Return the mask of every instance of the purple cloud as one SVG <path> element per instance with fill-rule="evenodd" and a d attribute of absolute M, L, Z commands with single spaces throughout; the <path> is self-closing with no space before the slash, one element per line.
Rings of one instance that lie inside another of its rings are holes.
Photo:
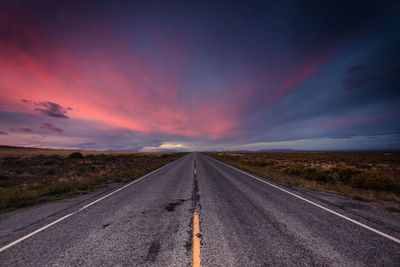
<path fill-rule="evenodd" d="M 347 89 L 355 89 L 363 86 L 377 78 L 373 75 L 372 75 L 367 72 L 365 67 L 358 65 L 357 65 L 348 69 L 346 73 L 346 77 L 343 79 L 343 83 Z"/>
<path fill-rule="evenodd" d="M 364 66 L 358 65 L 354 65 L 356 66 L 351 67 L 347 70 L 347 74 L 353 74 L 361 71 L 365 71 L 366 68 Z"/>
<path fill-rule="evenodd" d="M 0 135 L 8 135 L 8 133 L 3 131 L 0 131 Z"/>
<path fill-rule="evenodd" d="M 41 122 L 41 125 L 40 123 L 39 128 L 46 129 L 57 132 L 64 132 L 64 130 L 50 123 L 46 122 Z"/>
<path fill-rule="evenodd" d="M 56 118 L 64 119 L 68 119 L 70 118 L 66 115 L 68 111 L 73 109 L 69 107 L 63 107 L 60 105 L 59 104 L 47 101 L 45 102 L 43 102 L 35 103 L 36 106 L 40 106 L 40 108 L 36 108 L 35 110 L 40 112 L 43 115 Z"/>
<path fill-rule="evenodd" d="M 27 127 L 22 127 L 20 128 L 10 128 L 9 130 L 12 132 L 18 132 L 27 133 L 31 133 L 35 131 L 31 128 Z"/>
<path fill-rule="evenodd" d="M 28 104 L 32 104 L 38 107 L 33 110 L 40 112 L 42 115 L 55 118 L 64 119 L 69 119 L 69 116 L 67 116 L 68 111 L 72 111 L 72 108 L 68 107 L 64 107 L 56 103 L 48 101 L 38 102 L 34 102 L 30 100 L 25 99 L 21 99 L 21 102 Z"/>

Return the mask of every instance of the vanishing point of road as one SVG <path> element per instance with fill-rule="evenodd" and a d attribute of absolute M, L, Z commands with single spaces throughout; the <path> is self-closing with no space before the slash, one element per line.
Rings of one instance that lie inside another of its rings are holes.
<path fill-rule="evenodd" d="M 0 216 L 0 266 L 200 266 L 305 266 L 400 266 L 400 214 L 386 212 L 373 208 L 362 202 L 325 193 L 285 187 L 244 172 L 199 153 L 192 153 L 128 184 L 115 186 L 90 194 L 6 213 Z"/>

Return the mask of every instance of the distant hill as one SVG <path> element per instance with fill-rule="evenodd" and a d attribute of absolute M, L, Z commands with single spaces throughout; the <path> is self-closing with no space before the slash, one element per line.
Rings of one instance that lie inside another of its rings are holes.
<path fill-rule="evenodd" d="M 40 149 L 38 148 L 28 147 L 12 146 L 4 145 L 0 145 L 0 149 Z"/>
<path fill-rule="evenodd" d="M 261 150 L 257 150 L 257 152 L 286 152 L 297 151 L 301 151 L 303 150 L 287 149 L 265 149 Z"/>

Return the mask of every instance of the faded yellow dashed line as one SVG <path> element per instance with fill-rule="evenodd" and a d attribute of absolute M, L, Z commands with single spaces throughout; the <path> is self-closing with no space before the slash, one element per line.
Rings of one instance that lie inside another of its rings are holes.
<path fill-rule="evenodd" d="M 199 214 L 195 207 L 193 218 L 193 266 L 195 267 L 199 267 L 201 266 L 200 249 L 200 233 L 199 218 Z M 194 177 L 196 184 L 197 182 L 197 177 L 196 162 L 194 162 Z"/>
<path fill-rule="evenodd" d="M 193 265 L 194 267 L 198 267 L 201 266 L 200 251 L 200 240 L 199 236 L 200 232 L 199 225 L 199 215 L 197 211 L 194 212 L 193 221 Z"/>

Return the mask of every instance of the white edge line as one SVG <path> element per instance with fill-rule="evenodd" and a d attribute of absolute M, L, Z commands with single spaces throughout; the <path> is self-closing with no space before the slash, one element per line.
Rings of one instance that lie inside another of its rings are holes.
<path fill-rule="evenodd" d="M 152 174 L 168 166 L 176 161 L 175 159 L 174 161 L 167 164 L 141 177 L 133 181 L 114 191 L 88 204 L 78 210 L 68 214 L 42 227 L 16 240 L 0 248 L 0 252 L 1 252 L 13 246 L 34 235 L 56 224 L 77 213 L 83 210 L 104 199 L 122 190 Z"/>
<path fill-rule="evenodd" d="M 399 244 L 400 244 L 400 240 L 394 237 L 375 229 L 362 223 L 348 217 L 332 210 L 327 208 L 307 199 L 300 196 L 282 188 L 276 185 L 259 178 L 246 172 L 236 168 L 230 165 L 220 161 L 213 158 L 211 158 L 223 164 L 228 167 L 247 175 L 268 185 L 273 187 L 284 192 L 302 200 L 306 202 L 322 209 L 326 211 L 344 219 L 364 228 L 384 237 L 393 241 Z"/>

